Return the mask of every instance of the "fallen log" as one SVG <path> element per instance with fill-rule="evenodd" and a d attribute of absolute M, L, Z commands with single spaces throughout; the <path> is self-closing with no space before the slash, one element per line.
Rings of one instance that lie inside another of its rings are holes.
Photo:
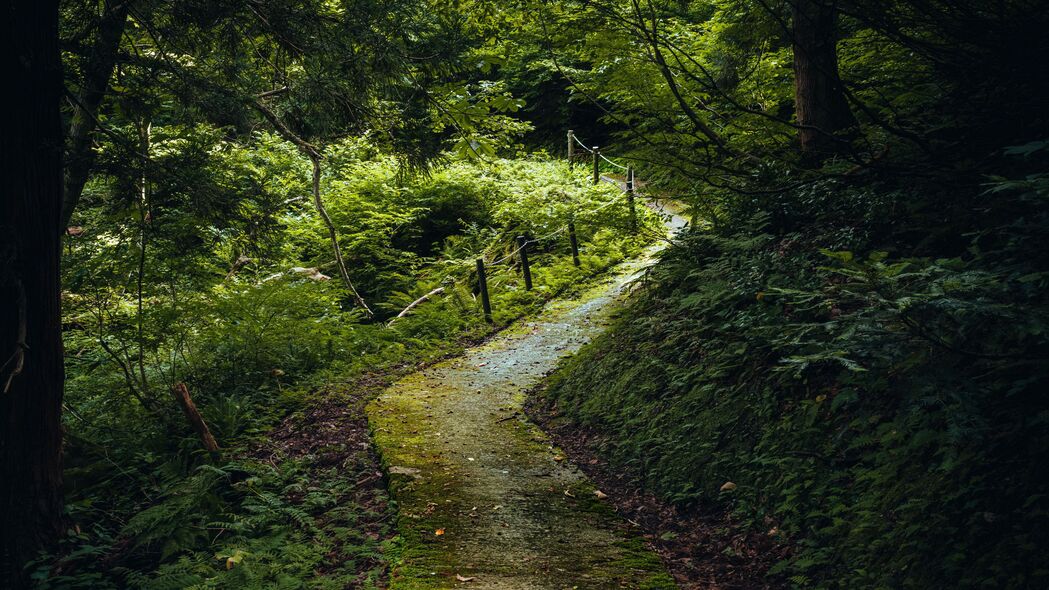
<path fill-rule="evenodd" d="M 200 438 L 203 445 L 213 457 L 217 458 L 219 454 L 220 449 L 210 430 L 197 409 L 191 397 L 187 387 L 184 383 L 178 382 L 172 388 L 172 393 L 181 407 L 188 421 Z"/>

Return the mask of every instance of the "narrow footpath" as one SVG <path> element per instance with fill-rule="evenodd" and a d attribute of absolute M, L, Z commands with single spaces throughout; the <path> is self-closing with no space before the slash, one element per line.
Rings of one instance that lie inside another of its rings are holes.
<path fill-rule="evenodd" d="M 531 589 L 667 589 L 677 587 L 658 559 L 631 527 L 616 515 L 581 471 L 554 448 L 544 433 L 524 416 L 522 407 L 527 392 L 560 363 L 603 330 L 627 287 L 648 266 L 665 242 L 651 246 L 642 257 L 618 266 L 605 281 L 576 298 L 550 302 L 538 316 L 513 326 L 486 343 L 466 351 L 463 355 L 397 381 L 367 407 L 377 445 L 390 474 L 392 496 L 396 503 L 401 542 L 395 551 L 390 587 L 397 590 L 438 588 Z M 682 217 L 665 209 L 668 232 L 676 231 L 686 223 Z"/>

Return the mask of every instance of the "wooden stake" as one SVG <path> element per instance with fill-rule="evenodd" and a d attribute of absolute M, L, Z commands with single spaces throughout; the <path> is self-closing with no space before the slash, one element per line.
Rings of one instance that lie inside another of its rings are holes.
<path fill-rule="evenodd" d="M 527 255 L 527 248 L 528 242 L 524 236 L 518 236 L 517 241 L 519 248 L 519 253 L 526 290 L 532 290 L 532 279 L 530 271 L 530 267 Z"/>
<path fill-rule="evenodd" d="M 570 167 L 574 161 L 574 154 L 575 149 L 574 146 L 574 131 L 570 129 L 567 132 L 567 156 Z"/>
<path fill-rule="evenodd" d="M 636 234 L 637 232 L 637 219 L 635 205 L 635 195 L 634 172 L 632 167 L 628 167 L 627 171 L 626 188 L 628 199 L 630 214 L 631 231 Z"/>
<path fill-rule="evenodd" d="M 482 259 L 476 259 L 478 278 L 479 290 L 481 297 L 484 315 L 486 323 L 493 323 L 492 310 L 488 290 L 484 263 Z"/>
<path fill-rule="evenodd" d="M 220 450 L 216 441 L 196 407 L 191 397 L 187 387 L 184 383 L 178 382 L 172 388 L 172 393 L 180 405 L 188 421 L 200 438 L 204 447 L 208 450 L 212 457 L 217 458 Z"/>
<path fill-rule="evenodd" d="M 579 258 L 578 243 L 573 219 L 568 221 L 568 231 L 574 266 L 579 267 L 580 265 L 580 260 Z"/>
<path fill-rule="evenodd" d="M 600 180 L 599 165 L 600 154 L 598 146 L 594 146 L 592 151 L 593 159 L 593 184 L 598 184 Z"/>

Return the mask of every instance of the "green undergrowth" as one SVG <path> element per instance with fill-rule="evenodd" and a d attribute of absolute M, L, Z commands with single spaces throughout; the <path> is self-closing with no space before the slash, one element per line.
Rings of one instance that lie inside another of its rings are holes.
<path fill-rule="evenodd" d="M 979 199 L 978 221 L 963 217 L 958 226 L 978 229 L 958 241 L 948 229 L 934 236 L 920 231 L 926 200 L 909 192 L 828 182 L 795 196 L 794 219 L 771 224 L 769 215 L 722 220 L 718 227 L 686 233 L 653 270 L 645 288 L 609 330 L 558 370 L 541 399 L 561 420 L 581 424 L 600 432 L 599 451 L 670 503 L 730 510 L 739 523 L 791 546 L 790 557 L 773 568 L 771 575 L 785 585 L 801 588 L 1031 588 L 1049 585 L 1049 567 L 1044 550 L 1049 540 L 1049 480 L 1044 465 L 1049 456 L 1049 382 L 1045 256 L 1047 186 L 1044 174 L 1017 181 L 996 180 Z M 895 208 L 902 217 L 884 216 Z"/>
<path fill-rule="evenodd" d="M 332 265 L 327 233 L 307 199 L 309 165 L 290 145 L 262 135 L 250 149 L 234 146 L 210 152 L 217 174 L 227 172 L 251 197 L 237 203 L 247 226 L 214 226 L 207 218 L 180 217 L 157 204 L 144 254 L 135 217 L 93 206 L 91 192 L 77 222 L 86 229 L 66 251 L 67 418 L 69 430 L 65 477 L 69 530 L 58 555 L 41 557 L 33 576 L 40 588 L 370 588 L 383 578 L 391 529 L 384 490 L 355 485 L 377 473 L 369 448 L 341 449 L 349 462 L 328 466 L 324 449 L 290 455 L 266 434 L 287 416 L 309 431 L 312 408 L 328 403 L 346 404 L 346 414 L 362 419 L 365 399 L 395 376 L 458 351 L 642 250 L 648 238 L 632 236 L 623 195 L 612 185 L 591 186 L 582 174 L 545 158 L 449 163 L 424 175 L 406 176 L 396 161 L 359 140 L 335 144 L 327 153 L 323 192 L 352 276 L 377 315 L 371 320 L 353 306 Z M 526 292 L 516 263 L 489 269 L 494 323 L 485 323 L 476 294 L 475 257 L 494 261 L 512 252 L 516 235 L 539 239 L 530 245 L 534 289 Z M 166 391 L 177 381 L 185 383 L 223 450 L 221 461 L 210 460 Z M 541 239 L 567 221 L 573 215 L 581 244 L 580 266 L 573 265 L 565 233 Z M 389 320 L 412 301 L 438 287 L 446 289 L 391 325 Z M 640 206 L 642 230 L 659 226 L 656 217 Z M 145 269 L 142 306 L 137 301 L 135 273 Z M 90 190 L 109 190 L 101 178 Z"/>

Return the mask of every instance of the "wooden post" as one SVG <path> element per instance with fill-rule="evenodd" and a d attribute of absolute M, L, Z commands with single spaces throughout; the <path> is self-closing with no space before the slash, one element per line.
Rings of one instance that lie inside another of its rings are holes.
<path fill-rule="evenodd" d="M 572 255 L 573 259 L 573 263 L 576 267 L 580 267 L 580 262 L 576 232 L 574 224 L 574 220 L 570 219 L 568 223 L 568 232 Z"/>
<path fill-rule="evenodd" d="M 626 190 L 628 199 L 630 214 L 631 231 L 636 234 L 637 232 L 637 219 L 635 205 L 635 193 L 634 172 L 632 167 L 627 168 Z"/>
<path fill-rule="evenodd" d="M 570 167 L 574 161 L 574 150 L 575 152 L 574 143 L 574 131 L 570 129 L 567 132 L 567 157 Z"/>
<path fill-rule="evenodd" d="M 593 159 L 593 184 L 598 184 L 600 180 L 599 165 L 599 161 L 600 155 L 598 146 L 594 146 L 592 151 Z"/>
<path fill-rule="evenodd" d="M 532 290 L 532 280 L 529 263 L 527 255 L 527 246 L 528 242 L 524 236 L 518 236 L 517 241 L 519 248 L 519 253 L 526 290 Z"/>
<path fill-rule="evenodd" d="M 183 382 L 178 382 L 172 388 L 172 393 L 181 407 L 188 421 L 200 438 L 204 446 L 209 452 L 213 458 L 217 458 L 219 453 L 219 446 L 210 431 L 207 425 L 201 416 L 190 396 L 187 386 Z"/>
<path fill-rule="evenodd" d="M 488 323 L 493 323 L 492 310 L 488 290 L 484 263 L 482 259 L 476 259 L 479 289 L 481 298 L 485 321 Z"/>

